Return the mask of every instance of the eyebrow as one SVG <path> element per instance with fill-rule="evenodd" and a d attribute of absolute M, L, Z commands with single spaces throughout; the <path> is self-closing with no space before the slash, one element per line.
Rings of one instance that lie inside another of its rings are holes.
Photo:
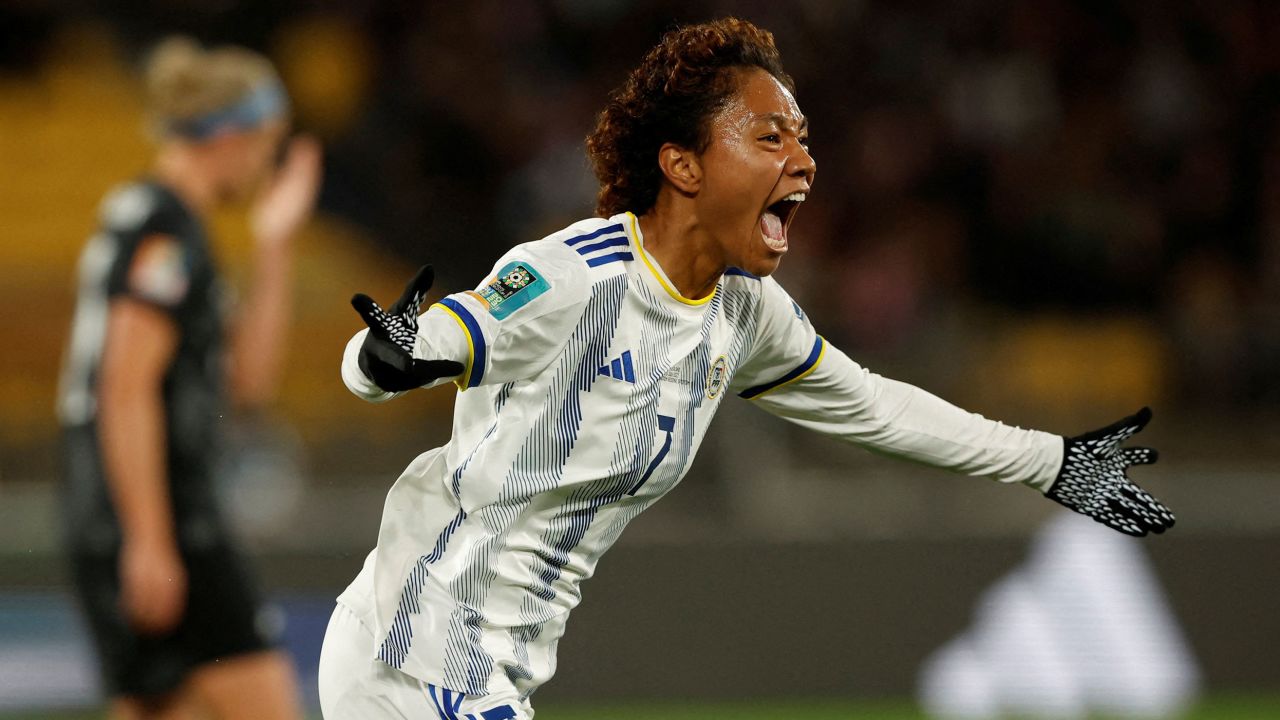
<path fill-rule="evenodd" d="M 770 113 L 763 115 L 758 115 L 756 120 L 766 120 L 771 121 L 783 129 L 790 129 L 791 125 L 791 118 L 781 113 Z M 807 130 L 809 125 L 809 121 L 807 117 L 802 116 L 798 126 L 794 131 L 798 133 Z"/>

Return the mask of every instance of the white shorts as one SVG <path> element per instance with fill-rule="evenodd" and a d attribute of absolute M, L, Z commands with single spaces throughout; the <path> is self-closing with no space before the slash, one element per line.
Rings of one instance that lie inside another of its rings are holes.
<path fill-rule="evenodd" d="M 490 695 L 470 697 L 414 678 L 393 668 L 374 657 L 370 649 L 376 645 L 373 633 L 352 610 L 339 601 L 330 619 L 323 642 L 318 673 L 320 701 L 323 719 L 331 720 L 532 720 L 534 713 L 527 701 Z"/>

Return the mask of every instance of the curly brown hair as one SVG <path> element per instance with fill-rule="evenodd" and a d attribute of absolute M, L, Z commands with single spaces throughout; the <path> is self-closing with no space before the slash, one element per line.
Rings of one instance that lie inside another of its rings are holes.
<path fill-rule="evenodd" d="M 668 142 L 702 153 L 710 142 L 710 119 L 721 109 L 737 88 L 738 78 L 735 69 L 758 67 L 768 72 L 794 93 L 794 81 L 783 71 L 772 33 L 744 20 L 731 17 L 670 30 L 612 94 L 586 141 L 588 154 L 601 187 L 597 197 L 597 214 L 606 217 L 626 210 L 642 215 L 654 206 L 663 178 L 657 159 L 659 149 Z"/>

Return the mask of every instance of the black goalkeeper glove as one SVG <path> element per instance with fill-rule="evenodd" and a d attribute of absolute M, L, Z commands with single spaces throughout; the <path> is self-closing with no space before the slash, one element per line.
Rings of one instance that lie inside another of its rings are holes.
<path fill-rule="evenodd" d="M 419 360 L 412 357 L 418 326 L 418 317 L 421 305 L 434 280 L 433 266 L 424 265 L 407 286 L 400 298 L 385 311 L 366 294 L 355 294 L 350 301 L 369 328 L 358 357 L 359 367 L 380 389 L 390 392 L 400 392 L 420 387 L 443 377 L 456 376 L 465 370 L 463 364 L 450 360 Z"/>
<path fill-rule="evenodd" d="M 1055 481 L 1046 494 L 1050 499 L 1125 534 L 1140 537 L 1152 532 L 1158 534 L 1173 526 L 1175 519 L 1171 511 L 1148 493 L 1130 481 L 1126 475 L 1127 468 L 1134 465 L 1151 464 L 1157 460 L 1157 451 L 1149 448 L 1119 448 L 1123 442 L 1145 427 L 1152 415 L 1151 410 L 1145 407 L 1139 412 L 1108 427 L 1065 439 L 1063 464 Z"/>

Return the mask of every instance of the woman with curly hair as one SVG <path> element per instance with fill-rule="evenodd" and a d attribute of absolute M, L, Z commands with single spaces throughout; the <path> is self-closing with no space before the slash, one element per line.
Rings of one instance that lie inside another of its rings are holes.
<path fill-rule="evenodd" d="M 320 669 L 321 706 L 329 720 L 374 717 L 531 718 L 530 695 L 554 673 L 556 648 L 584 582 L 629 521 L 673 488 L 684 476 L 722 398 L 734 393 L 792 422 L 874 450 L 965 473 L 1025 484 L 1131 535 L 1166 529 L 1173 516 L 1123 476 L 1126 466 L 1155 459 L 1151 451 L 1116 447 L 1145 422 L 1145 414 L 1079 439 L 1010 427 L 958 409 L 917 388 L 869 373 L 825 341 L 771 275 L 788 249 L 791 224 L 811 189 L 817 167 L 807 147 L 807 125 L 770 33 L 742 20 L 726 19 L 676 29 L 662 38 L 610 99 L 586 145 L 601 184 L 596 217 L 510 250 L 473 291 L 454 293 L 420 314 L 433 274 L 425 267 L 386 311 L 365 295 L 352 300 L 367 325 L 347 346 L 341 372 L 351 392 L 374 403 L 452 379 L 459 387 L 451 441 L 414 459 L 387 495 L 377 546 L 339 600 L 325 637 Z"/>

